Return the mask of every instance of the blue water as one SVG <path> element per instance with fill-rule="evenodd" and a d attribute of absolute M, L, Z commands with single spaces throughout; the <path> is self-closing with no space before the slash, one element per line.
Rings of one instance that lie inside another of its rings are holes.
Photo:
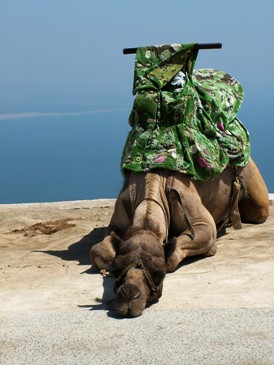
<path fill-rule="evenodd" d="M 43 202 L 105 198 L 116 198 L 122 184 L 122 177 L 120 171 L 120 158 L 124 141 L 126 137 L 128 129 L 127 125 L 128 111 L 120 112 L 99 113 L 88 115 L 29 118 L 14 120 L 0 121 L 0 203 Z"/>
<path fill-rule="evenodd" d="M 129 128 L 127 121 L 129 110 L 80 115 L 46 116 L 7 120 L 0 120 L 0 203 L 46 202 L 103 198 L 115 198 L 120 190 L 123 180 L 120 171 L 120 159 L 123 147 Z M 263 98 L 255 101 L 251 99 L 246 101 L 240 113 L 239 117 L 250 132 L 252 145 L 252 155 L 262 174 L 270 191 L 274 192 L 273 168 L 274 164 L 274 125 L 271 119 L 271 103 L 273 106 L 273 98 Z"/>

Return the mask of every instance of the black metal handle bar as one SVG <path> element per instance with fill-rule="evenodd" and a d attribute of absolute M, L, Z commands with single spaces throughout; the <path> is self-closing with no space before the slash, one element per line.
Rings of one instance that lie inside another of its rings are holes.
<path fill-rule="evenodd" d="M 198 49 L 218 49 L 222 48 L 222 43 L 198 43 L 197 45 Z M 123 54 L 133 54 L 137 52 L 138 47 L 134 48 L 124 48 L 123 50 Z"/>

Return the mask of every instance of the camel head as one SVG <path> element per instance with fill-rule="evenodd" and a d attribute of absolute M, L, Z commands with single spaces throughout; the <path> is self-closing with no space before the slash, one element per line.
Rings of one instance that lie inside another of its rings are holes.
<path fill-rule="evenodd" d="M 129 232 L 120 247 L 112 266 L 112 272 L 116 278 L 115 284 L 116 302 L 116 309 L 119 315 L 124 316 L 136 317 L 141 315 L 148 303 L 155 301 L 160 298 L 162 294 L 163 282 L 166 271 L 166 265 L 163 247 L 157 237 L 153 232 L 141 230 L 140 229 L 135 232 Z"/>

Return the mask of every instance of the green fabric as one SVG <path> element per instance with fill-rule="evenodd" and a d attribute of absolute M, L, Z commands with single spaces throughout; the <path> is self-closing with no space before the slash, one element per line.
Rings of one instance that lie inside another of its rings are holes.
<path fill-rule="evenodd" d="M 130 170 L 138 172 L 151 170 L 157 168 L 163 168 L 183 172 L 198 180 L 207 180 L 215 178 L 228 166 L 242 167 L 246 165 L 250 156 L 250 142 L 248 132 L 236 117 L 243 100 L 243 90 L 239 82 L 224 72 L 211 69 L 204 69 L 194 70 L 194 66 L 198 52 L 197 44 L 191 44 L 183 45 L 172 45 L 138 48 L 136 55 L 133 93 L 137 94 L 134 103 L 129 119 L 129 123 L 132 128 L 129 134 L 123 151 L 121 164 L 122 170 Z"/>

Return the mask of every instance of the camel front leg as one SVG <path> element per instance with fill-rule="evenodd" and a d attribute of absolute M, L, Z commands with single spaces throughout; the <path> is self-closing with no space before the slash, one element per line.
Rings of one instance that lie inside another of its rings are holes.
<path fill-rule="evenodd" d="M 217 250 L 216 241 L 216 227 L 214 221 L 209 223 L 199 222 L 194 223 L 192 226 L 195 234 L 193 239 L 189 230 L 185 231 L 179 236 L 174 238 L 166 244 L 166 250 L 167 272 L 171 272 L 175 271 L 179 264 L 187 257 L 191 256 L 200 255 L 211 256 L 215 254 Z"/>
<path fill-rule="evenodd" d="M 183 260 L 188 256 L 203 255 L 211 256 L 215 254 L 217 249 L 216 242 L 217 235 L 215 222 L 211 214 L 202 203 L 197 191 L 193 184 L 190 182 L 182 175 L 177 175 L 177 178 L 174 182 L 174 189 L 171 190 L 169 194 L 169 201 L 171 216 L 171 232 L 174 232 L 174 237 L 167 243 L 165 252 L 166 254 L 167 272 L 173 272 L 181 262 Z"/>
<path fill-rule="evenodd" d="M 129 226 L 130 222 L 124 203 L 127 198 L 127 190 L 123 190 L 120 194 L 116 202 L 113 214 L 109 225 L 106 232 L 105 238 L 100 242 L 94 245 L 90 250 L 89 256 L 92 263 L 94 265 L 100 270 L 104 270 L 109 271 L 112 263 L 115 257 L 118 250 L 122 243 L 122 236 L 127 230 Z"/>

